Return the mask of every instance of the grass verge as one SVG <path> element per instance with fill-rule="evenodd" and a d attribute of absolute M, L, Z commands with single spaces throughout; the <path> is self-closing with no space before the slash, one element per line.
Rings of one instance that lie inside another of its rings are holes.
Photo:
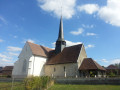
<path fill-rule="evenodd" d="M 60 84 L 56 84 L 52 86 L 47 90 L 120 90 L 120 85 L 66 85 Z M 10 82 L 0 82 L 0 90 L 11 90 L 12 83 Z M 25 90 L 25 88 L 22 82 L 14 82 L 12 90 Z"/>
<path fill-rule="evenodd" d="M 120 90 L 120 85 L 67 85 L 55 84 L 55 85 L 48 89 L 49 90 Z"/>
<path fill-rule="evenodd" d="M 0 90 L 12 90 L 10 89 L 15 90 L 25 90 L 24 87 L 23 83 L 21 82 L 15 82 L 14 81 L 13 86 L 12 88 L 12 83 L 10 82 L 0 82 Z"/>

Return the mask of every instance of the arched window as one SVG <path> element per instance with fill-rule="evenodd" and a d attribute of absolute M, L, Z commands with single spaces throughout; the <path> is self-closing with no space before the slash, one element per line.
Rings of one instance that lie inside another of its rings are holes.
<path fill-rule="evenodd" d="M 25 60 L 23 61 L 23 65 L 22 72 L 24 72 L 25 74 L 27 67 L 26 69 L 27 65 L 27 61 Z"/>

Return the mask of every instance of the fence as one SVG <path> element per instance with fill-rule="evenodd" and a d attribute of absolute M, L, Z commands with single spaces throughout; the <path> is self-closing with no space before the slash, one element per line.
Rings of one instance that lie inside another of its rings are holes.
<path fill-rule="evenodd" d="M 84 84 L 93 85 L 99 84 L 112 85 L 120 85 L 120 78 L 55 78 L 55 83 L 64 84 L 83 84 L 86 85 Z"/>

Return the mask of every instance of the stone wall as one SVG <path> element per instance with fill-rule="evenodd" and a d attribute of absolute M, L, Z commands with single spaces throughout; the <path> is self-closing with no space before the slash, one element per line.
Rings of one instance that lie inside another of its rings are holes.
<path fill-rule="evenodd" d="M 59 77 L 76 77 L 74 76 L 78 75 L 78 68 L 77 63 L 67 63 L 69 64 L 65 64 L 51 65 L 45 65 L 45 74 L 46 76 Z"/>

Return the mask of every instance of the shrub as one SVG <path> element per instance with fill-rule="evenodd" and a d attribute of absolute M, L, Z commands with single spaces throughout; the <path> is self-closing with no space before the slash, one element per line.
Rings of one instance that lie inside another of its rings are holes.
<path fill-rule="evenodd" d="M 40 90 L 43 89 L 41 90 L 45 89 L 54 84 L 54 82 L 50 77 L 46 76 L 38 77 L 39 76 L 33 77 L 34 76 L 30 77 L 29 77 L 24 80 L 25 89 L 28 90 Z"/>

